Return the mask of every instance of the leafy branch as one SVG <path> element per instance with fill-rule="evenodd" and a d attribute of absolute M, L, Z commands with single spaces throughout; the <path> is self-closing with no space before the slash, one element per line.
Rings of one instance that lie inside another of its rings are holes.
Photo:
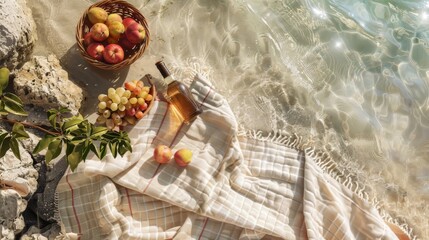
<path fill-rule="evenodd" d="M 112 153 L 113 157 L 122 156 L 127 152 L 132 152 L 132 148 L 130 142 L 127 132 L 121 131 L 114 131 L 102 126 L 98 126 L 90 122 L 80 114 L 69 117 L 71 111 L 67 108 L 51 109 L 47 111 L 47 116 L 50 126 L 41 126 L 26 122 L 8 119 L 7 116 L 10 114 L 21 116 L 29 116 L 24 109 L 23 101 L 17 96 L 12 93 L 8 92 L 3 93 L 4 86 L 0 86 L 0 120 L 13 125 L 12 129 L 9 133 L 8 131 L 0 130 L 0 159 L 4 156 L 8 150 L 12 150 L 13 154 L 18 158 L 21 158 L 18 141 L 29 138 L 29 136 L 24 127 L 29 127 L 44 132 L 44 136 L 38 143 L 33 151 L 34 155 L 46 149 L 45 160 L 48 163 L 60 155 L 65 149 L 66 158 L 69 165 L 72 170 L 76 169 L 79 163 L 86 160 L 91 151 L 97 158 L 102 159 L 107 155 L 107 149 Z M 0 68 L 0 77 L 2 77 Z"/>

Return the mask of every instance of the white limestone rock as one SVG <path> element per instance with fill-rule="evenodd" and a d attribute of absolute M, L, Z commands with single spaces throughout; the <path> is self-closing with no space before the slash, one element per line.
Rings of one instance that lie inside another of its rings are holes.
<path fill-rule="evenodd" d="M 25 225 L 23 217 L 22 218 L 21 213 L 25 210 L 27 202 L 15 191 L 10 189 L 0 191 L 0 239 L 14 239 L 17 233 L 21 232 Z"/>
<path fill-rule="evenodd" d="M 36 29 L 36 25 L 34 21 L 30 10 L 26 5 L 26 0 L 0 0 L 0 55 L 0 66 L 5 66 L 12 70 L 24 62 L 30 56 L 37 38 Z"/>
<path fill-rule="evenodd" d="M 27 121 L 39 123 L 37 119 L 46 121 L 46 111 L 52 108 L 66 107 L 70 109 L 72 114 L 74 115 L 78 114 L 81 104 L 84 99 L 84 94 L 82 88 L 69 79 L 68 74 L 61 66 L 55 55 L 49 55 L 48 57 L 40 56 L 35 56 L 20 69 L 16 73 L 15 78 L 13 83 L 15 92 L 23 101 L 27 106 L 29 114 Z M 28 106 L 32 107 L 29 110 Z"/>

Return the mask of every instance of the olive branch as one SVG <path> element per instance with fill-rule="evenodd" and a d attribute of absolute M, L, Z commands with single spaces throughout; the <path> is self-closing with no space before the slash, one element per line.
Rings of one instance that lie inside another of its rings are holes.
<path fill-rule="evenodd" d="M 71 117 L 69 108 L 51 109 L 47 111 L 47 116 L 50 126 L 42 126 L 23 121 L 14 120 L 6 118 L 9 114 L 21 116 L 29 116 L 24 109 L 24 102 L 16 95 L 9 92 L 3 92 L 4 86 L 0 86 L 0 121 L 6 122 L 12 125 L 12 131 L 6 131 L 0 128 L 0 159 L 5 156 L 8 150 L 12 150 L 13 154 L 20 160 L 21 156 L 18 141 L 29 138 L 26 127 L 37 129 L 45 134 L 37 144 L 32 153 L 36 154 L 46 149 L 45 158 L 46 164 L 56 158 L 65 150 L 66 159 L 71 169 L 75 170 L 79 163 L 86 160 L 90 152 L 94 153 L 100 160 L 104 158 L 109 149 L 114 158 L 118 155 L 123 156 L 127 152 L 132 152 L 131 142 L 126 131 L 114 131 L 102 126 L 98 126 L 90 122 L 80 114 Z"/>

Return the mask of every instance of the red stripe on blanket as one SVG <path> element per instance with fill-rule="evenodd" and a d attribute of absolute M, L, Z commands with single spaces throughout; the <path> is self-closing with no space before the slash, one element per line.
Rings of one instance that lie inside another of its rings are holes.
<path fill-rule="evenodd" d="M 209 218 L 206 218 L 201 232 L 199 236 L 198 240 L 200 240 L 204 232 Z"/>
<path fill-rule="evenodd" d="M 73 211 L 78 227 L 78 237 L 79 235 L 78 240 L 79 240 L 81 235 L 82 235 L 82 233 L 80 223 L 76 210 L 74 200 L 74 191 L 72 186 L 69 181 L 68 177 L 70 176 L 67 173 L 66 177 L 66 181 L 69 186 L 69 187 L 71 191 L 72 199 L 71 198 L 72 202 L 72 207 Z"/>
<path fill-rule="evenodd" d="M 131 203 L 129 193 L 127 188 L 125 188 L 127 199 L 129 206 L 130 214 L 132 218 L 133 216 L 132 206 Z"/>
<path fill-rule="evenodd" d="M 148 184 L 143 191 L 144 194 L 148 188 L 153 180 L 157 174 L 162 164 L 159 163 L 153 175 L 149 181 Z M 184 123 L 182 123 L 176 132 L 174 137 L 172 141 L 169 146 L 170 147 L 172 146 L 178 135 L 180 131 L 184 125 Z"/>
<path fill-rule="evenodd" d="M 200 107 L 203 105 L 209 95 L 212 91 L 212 90 L 211 86 L 209 90 L 200 104 Z"/>

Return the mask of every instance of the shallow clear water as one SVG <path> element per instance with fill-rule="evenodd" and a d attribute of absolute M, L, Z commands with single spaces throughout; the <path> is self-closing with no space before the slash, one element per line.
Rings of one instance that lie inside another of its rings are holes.
<path fill-rule="evenodd" d="M 296 133 L 312 141 L 317 148 L 327 151 L 340 166 L 353 171 L 355 180 L 365 185 L 370 196 L 378 198 L 380 205 L 393 216 L 409 224 L 421 239 L 429 238 L 429 156 L 429 104 L 428 100 L 429 68 L 429 1 L 416 1 L 312 0 L 264 1 L 260 0 L 214 1 L 209 0 L 181 1 L 136 1 L 129 1 L 137 6 L 147 18 L 151 32 L 151 44 L 146 54 L 125 73 L 119 74 L 122 80 L 139 76 L 148 72 L 158 75 L 152 64 L 162 57 L 173 66 L 178 77 L 189 77 L 192 69 L 206 72 L 217 89 L 226 96 L 243 128 L 280 131 L 291 134 Z M 79 68 L 69 63 L 69 59 L 78 55 L 75 51 L 74 28 L 81 13 L 93 1 L 31 0 L 31 4 L 39 29 L 39 42 L 35 54 L 51 52 L 57 54 L 74 77 L 86 82 L 90 87 L 98 84 L 88 80 L 94 73 L 82 71 L 77 74 Z M 67 16 L 61 13 L 60 9 L 71 9 Z M 94 77 L 106 76 L 100 73 Z"/>

